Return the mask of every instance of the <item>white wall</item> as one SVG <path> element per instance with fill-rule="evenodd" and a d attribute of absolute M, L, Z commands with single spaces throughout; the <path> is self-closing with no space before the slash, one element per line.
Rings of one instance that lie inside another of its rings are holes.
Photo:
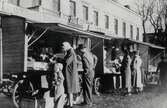
<path fill-rule="evenodd" d="M 116 37 L 123 37 L 122 29 L 122 23 L 125 22 L 126 24 L 126 37 L 129 38 L 130 36 L 130 25 L 134 25 L 133 26 L 134 39 L 136 39 L 136 31 L 137 27 L 139 28 L 140 32 L 140 40 L 144 39 L 142 37 L 143 32 L 142 27 L 142 21 L 140 16 L 138 15 L 133 11 L 126 8 L 120 4 L 112 1 L 113 0 L 72 0 L 76 2 L 76 17 L 79 18 L 79 22 L 83 25 L 85 31 L 88 27 L 88 24 L 90 24 L 90 30 L 92 30 L 104 32 L 107 34 L 109 34 Z M 54 13 L 53 0 L 42 0 L 42 4 L 41 6 L 43 10 L 41 12 L 48 14 L 54 17 L 50 17 L 50 19 L 54 19 L 56 14 Z M 60 0 L 61 2 L 60 7 L 61 12 L 61 16 L 59 16 L 59 19 L 63 20 L 63 18 L 66 23 L 70 12 L 69 9 L 69 0 Z M 87 22 L 86 23 L 83 19 L 83 5 L 84 5 L 88 6 L 89 10 L 89 21 Z M 97 27 L 94 26 L 94 24 L 92 24 L 93 20 L 93 12 L 94 10 L 98 11 L 99 15 L 99 26 Z M 115 34 L 114 29 L 114 18 L 118 19 L 118 20 L 119 26 L 118 24 L 119 30 L 118 35 Z M 109 25 L 109 29 L 105 29 L 104 15 L 108 15 L 110 24 Z M 33 5 L 31 4 L 33 0 L 26 0 L 27 2 L 26 4 L 29 5 Z M 43 19 L 46 20 L 47 22 L 49 21 L 48 17 L 47 19 Z M 21 0 L 21 1 L 25 1 L 25 0 Z M 36 1 L 38 0 L 34 0 Z M 25 5 L 24 7 L 26 7 Z"/>

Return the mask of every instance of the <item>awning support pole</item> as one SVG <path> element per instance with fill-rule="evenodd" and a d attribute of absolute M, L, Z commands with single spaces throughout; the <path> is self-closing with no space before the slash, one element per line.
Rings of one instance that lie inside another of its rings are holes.
<path fill-rule="evenodd" d="M 164 53 L 162 52 L 160 53 L 159 53 L 150 60 L 150 63 L 154 61 L 152 60 L 154 60 L 158 57 L 162 55 L 160 54 Z"/>
<path fill-rule="evenodd" d="M 91 50 L 92 50 L 101 43 L 104 41 L 100 42 L 99 42 L 92 47 Z"/>
<path fill-rule="evenodd" d="M 41 33 L 39 37 L 29 44 L 28 47 L 29 47 L 37 41 L 46 33 L 49 28 L 50 27 L 46 28 L 43 32 L 44 33 Z"/>
<path fill-rule="evenodd" d="M 28 35 L 28 42 L 29 42 L 36 32 L 35 30 L 29 37 Z"/>

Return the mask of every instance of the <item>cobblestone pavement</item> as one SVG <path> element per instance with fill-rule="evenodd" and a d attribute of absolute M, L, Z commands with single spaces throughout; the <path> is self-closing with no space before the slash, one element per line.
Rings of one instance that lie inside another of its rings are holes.
<path fill-rule="evenodd" d="M 142 94 L 133 94 L 130 96 L 125 96 L 117 94 L 107 93 L 104 94 L 100 96 L 94 96 L 94 104 L 92 108 L 167 108 L 167 89 L 161 90 L 157 87 L 150 87 L 150 88 L 145 90 Z M 0 95 L 0 108 L 14 108 L 11 98 L 9 98 L 1 94 Z M 83 106 L 75 105 L 74 108 L 88 108 L 88 106 Z"/>

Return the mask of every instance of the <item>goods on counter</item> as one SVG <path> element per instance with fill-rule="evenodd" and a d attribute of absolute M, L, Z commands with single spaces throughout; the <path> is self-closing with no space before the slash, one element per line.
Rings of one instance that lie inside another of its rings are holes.
<path fill-rule="evenodd" d="M 45 71 L 48 70 L 49 66 L 48 67 L 48 63 L 44 62 L 30 61 L 28 61 L 27 66 L 28 70 L 41 70 Z"/>

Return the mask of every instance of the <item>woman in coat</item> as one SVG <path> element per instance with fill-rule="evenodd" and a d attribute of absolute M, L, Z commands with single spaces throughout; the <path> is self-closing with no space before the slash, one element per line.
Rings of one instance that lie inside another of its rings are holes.
<path fill-rule="evenodd" d="M 77 68 L 77 62 L 76 55 L 73 49 L 69 43 L 67 42 L 63 42 L 63 48 L 65 52 L 66 50 L 66 54 L 64 58 L 64 64 L 63 71 L 65 79 L 65 92 L 66 92 L 68 96 L 68 100 L 71 108 L 73 105 L 73 94 L 78 92 L 79 91 L 78 88 L 79 88 L 78 86 L 79 84 Z"/>
<path fill-rule="evenodd" d="M 139 57 L 139 52 L 135 52 L 135 57 L 133 63 L 133 67 L 134 71 L 133 69 L 134 73 L 134 80 L 133 85 L 136 89 L 137 92 L 142 92 L 143 90 L 142 76 L 141 70 L 142 62 L 140 55 Z"/>
<path fill-rule="evenodd" d="M 125 87 L 127 90 L 127 94 L 130 95 L 131 95 L 131 61 L 132 61 L 128 51 L 126 49 L 125 53 L 122 63 L 122 67 L 123 69 L 122 70 L 124 74 L 125 78 Z"/>

